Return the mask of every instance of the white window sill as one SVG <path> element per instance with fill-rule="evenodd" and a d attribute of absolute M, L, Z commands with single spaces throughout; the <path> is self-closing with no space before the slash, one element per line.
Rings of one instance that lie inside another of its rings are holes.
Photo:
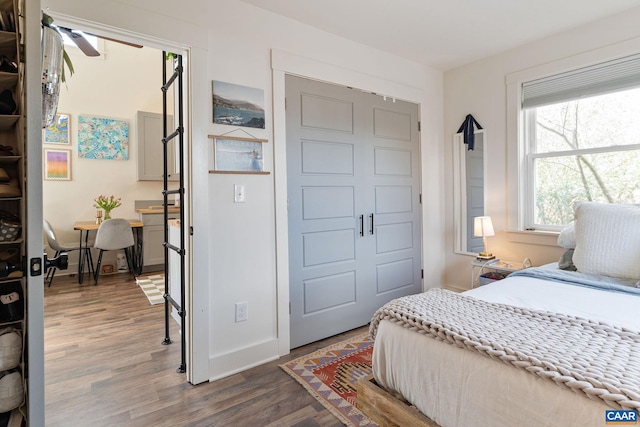
<path fill-rule="evenodd" d="M 553 246 L 557 247 L 557 239 L 560 232 L 547 231 L 525 230 L 507 230 L 507 234 L 510 241 L 520 243 L 533 244 L 538 245 Z"/>

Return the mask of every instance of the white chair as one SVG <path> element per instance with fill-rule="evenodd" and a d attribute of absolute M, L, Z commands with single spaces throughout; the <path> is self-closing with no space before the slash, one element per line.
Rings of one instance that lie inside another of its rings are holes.
<path fill-rule="evenodd" d="M 43 220 L 43 227 L 46 234 L 48 247 L 55 251 L 54 258 L 59 256 L 61 253 L 66 252 L 79 251 L 80 247 L 78 243 L 72 243 L 60 242 L 57 238 L 53 228 L 47 220 Z M 48 286 L 50 287 L 54 277 L 57 267 L 51 266 L 47 271 L 45 282 L 48 282 Z M 92 267 L 92 263 L 90 259 L 90 270 Z"/>
<path fill-rule="evenodd" d="M 124 219 L 109 219 L 101 223 L 96 235 L 94 247 L 99 250 L 97 264 L 94 273 L 95 284 L 97 284 L 101 266 L 102 257 L 104 251 L 123 249 L 125 253 L 130 272 L 134 271 L 132 267 L 133 258 L 130 250 L 134 244 L 134 238 L 132 229 L 128 220 Z"/>

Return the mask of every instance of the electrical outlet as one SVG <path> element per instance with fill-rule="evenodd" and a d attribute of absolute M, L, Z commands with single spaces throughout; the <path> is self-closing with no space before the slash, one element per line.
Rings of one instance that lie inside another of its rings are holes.
<path fill-rule="evenodd" d="M 244 321 L 248 320 L 248 303 L 246 302 L 239 302 L 235 304 L 235 321 L 238 322 Z"/>

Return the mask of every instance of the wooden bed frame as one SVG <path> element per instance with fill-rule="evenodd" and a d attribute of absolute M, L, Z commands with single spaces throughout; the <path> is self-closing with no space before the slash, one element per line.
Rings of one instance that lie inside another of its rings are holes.
<path fill-rule="evenodd" d="M 380 427 L 402 427 L 406 426 L 419 427 L 440 427 L 439 425 L 421 413 L 407 402 L 397 398 L 385 390 L 377 384 L 372 376 L 358 382 L 357 387 L 357 403 L 360 410 L 372 420 L 376 422 Z"/>

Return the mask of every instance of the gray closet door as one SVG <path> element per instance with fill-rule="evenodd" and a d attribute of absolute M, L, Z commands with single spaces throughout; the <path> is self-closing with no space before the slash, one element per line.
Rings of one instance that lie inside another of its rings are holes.
<path fill-rule="evenodd" d="M 383 101 L 382 97 L 350 89 L 290 76 L 286 77 L 287 115 L 287 172 L 288 176 L 291 328 L 291 344 L 292 348 L 367 324 L 377 308 L 389 300 L 421 290 L 421 266 L 417 105 L 401 102 Z"/>

